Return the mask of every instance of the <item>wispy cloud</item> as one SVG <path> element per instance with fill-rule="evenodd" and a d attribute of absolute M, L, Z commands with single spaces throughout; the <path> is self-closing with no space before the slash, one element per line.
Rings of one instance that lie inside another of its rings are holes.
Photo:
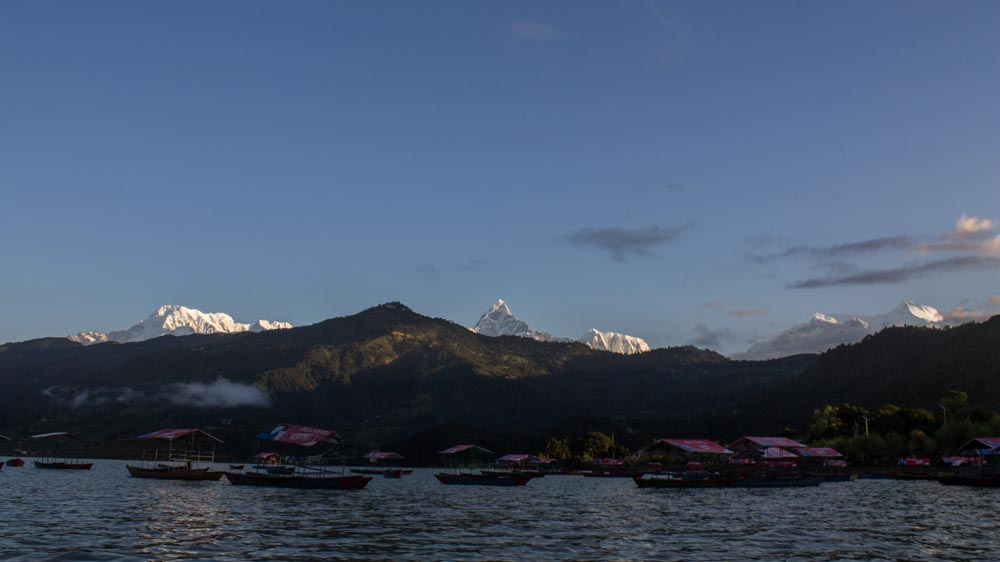
<path fill-rule="evenodd" d="M 733 309 L 729 310 L 729 314 L 734 317 L 740 318 L 747 317 L 759 316 L 763 316 L 767 314 L 767 310 L 758 308 L 756 309 Z"/>
<path fill-rule="evenodd" d="M 511 22 L 504 28 L 508 33 L 517 38 L 532 40 L 547 40 L 559 37 L 561 33 L 555 26 L 529 19 L 519 19 Z"/>
<path fill-rule="evenodd" d="M 858 273 L 841 276 L 832 276 L 807 279 L 790 284 L 787 288 L 815 288 L 848 285 L 862 285 L 899 283 L 933 273 L 980 270 L 989 270 L 1000 269 L 1000 258 L 984 256 L 958 256 L 956 257 L 885 269 L 863 271 Z"/>
<path fill-rule="evenodd" d="M 237 383 L 221 377 L 212 383 L 178 383 L 173 386 L 173 391 L 168 399 L 175 404 L 184 406 L 203 407 L 269 406 L 271 402 L 269 395 L 255 386 Z"/>
<path fill-rule="evenodd" d="M 676 241 L 690 226 L 677 226 L 671 227 L 649 226 L 644 228 L 631 229 L 622 227 L 596 228 L 583 228 L 569 233 L 564 238 L 572 244 L 584 248 L 597 248 L 608 252 L 615 261 L 624 261 L 631 256 L 652 256 L 654 247 Z"/>
<path fill-rule="evenodd" d="M 981 321 L 990 317 L 990 314 L 976 309 L 964 307 L 957 307 L 943 314 L 945 321 L 953 323 L 963 323 L 973 321 Z"/>
<path fill-rule="evenodd" d="M 1000 306 L 1000 295 L 995 295 L 997 296 L 990 296 L 989 301 L 990 305 L 996 306 Z"/>
<path fill-rule="evenodd" d="M 752 259 L 758 262 L 763 263 L 785 258 L 791 258 L 804 257 L 822 260 L 835 260 L 839 258 L 852 257 L 879 252 L 893 250 L 906 250 L 912 248 L 916 241 L 910 236 L 889 236 L 829 246 L 795 246 L 780 252 L 761 256 L 756 256 Z"/>
<path fill-rule="evenodd" d="M 687 343 L 700 347 L 719 350 L 723 345 L 724 341 L 729 341 L 736 337 L 734 333 L 727 329 L 712 329 L 702 324 L 697 324 L 693 329 L 694 335 Z"/>

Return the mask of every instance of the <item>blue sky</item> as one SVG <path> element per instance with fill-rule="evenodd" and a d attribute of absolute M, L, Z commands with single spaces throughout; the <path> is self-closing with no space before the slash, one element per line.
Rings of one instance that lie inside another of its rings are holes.
<path fill-rule="evenodd" d="M 470 325 L 500 296 L 534 328 L 573 337 L 592 327 L 640 335 L 656 346 L 708 341 L 728 352 L 808 318 L 814 311 L 879 313 L 908 298 L 943 309 L 997 314 L 1000 178 L 1000 4 L 993 2 L 572 2 L 295 2 L 38 2 L 4 3 L 0 22 L 0 341 L 126 327 L 165 302 L 229 313 L 243 321 L 266 318 L 304 324 L 398 299 L 420 312 Z M 974 228 L 955 231 L 961 216 L 981 218 Z"/>

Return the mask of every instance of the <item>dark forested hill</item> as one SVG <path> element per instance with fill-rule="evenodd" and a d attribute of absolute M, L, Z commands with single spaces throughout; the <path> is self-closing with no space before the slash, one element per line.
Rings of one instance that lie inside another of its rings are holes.
<path fill-rule="evenodd" d="M 449 321 L 422 316 L 396 302 L 350 316 L 283 331 L 160 338 L 133 344 L 107 343 L 84 347 L 64 339 L 53 338 L 0 346 L 0 429 L 4 434 L 66 428 L 82 430 L 91 442 L 111 441 L 163 426 L 212 426 L 241 444 L 260 427 L 280 421 L 332 426 L 364 446 L 399 444 L 439 432 L 455 438 L 485 434 L 512 434 L 535 440 L 554 429 L 590 431 L 588 425 L 615 424 L 637 443 L 664 433 L 729 437 L 745 432 L 777 431 L 786 425 L 803 425 L 814 407 L 837 402 L 928 402 L 952 388 L 961 388 L 997 407 L 1000 402 L 996 381 L 1000 348 L 1000 320 L 948 330 L 892 329 L 820 356 L 809 355 L 764 362 L 731 361 L 713 352 L 691 347 L 668 348 L 632 356 L 595 351 L 579 343 L 554 343 L 514 337 L 488 338 Z"/>

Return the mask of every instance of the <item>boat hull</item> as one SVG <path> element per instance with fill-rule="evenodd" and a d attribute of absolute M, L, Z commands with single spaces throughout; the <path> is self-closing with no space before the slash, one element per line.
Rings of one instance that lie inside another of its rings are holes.
<path fill-rule="evenodd" d="M 39 469 L 77 470 L 90 470 L 94 463 L 76 463 L 54 462 L 46 462 L 34 461 L 35 467 Z"/>
<path fill-rule="evenodd" d="M 704 488 L 715 488 L 730 487 L 730 482 L 724 479 L 718 478 L 693 479 L 675 478 L 660 478 L 656 477 L 648 478 L 644 478 L 641 476 L 634 476 L 632 480 L 641 488 L 691 489 Z"/>
<path fill-rule="evenodd" d="M 990 487 L 1000 487 L 1000 475 L 995 476 L 982 477 L 966 476 L 949 476 L 939 477 L 935 480 L 944 485 L 955 486 Z"/>
<path fill-rule="evenodd" d="M 197 469 L 186 469 L 164 468 L 149 469 L 128 465 L 126 467 L 130 475 L 135 478 L 157 479 L 168 480 L 203 481 L 219 481 L 224 473 L 211 471 L 207 468 Z"/>
<path fill-rule="evenodd" d="M 766 479 L 735 479 L 730 481 L 731 485 L 735 487 L 754 488 L 803 487 L 811 487 L 820 485 L 824 480 L 820 478 L 778 478 Z"/>
<path fill-rule="evenodd" d="M 490 486 L 525 486 L 532 478 L 531 476 L 519 475 L 475 474 L 453 474 L 439 473 L 434 476 L 441 483 L 447 485 L 467 485 Z"/>
<path fill-rule="evenodd" d="M 6 466 L 13 467 L 22 467 L 25 463 L 22 459 L 18 458 L 14 458 L 16 459 L 11 459 L 5 462 Z"/>
<path fill-rule="evenodd" d="M 362 489 L 373 479 L 369 476 L 355 475 L 316 477 L 294 476 L 283 476 L 264 474 L 225 472 L 225 475 L 232 485 L 243 486 L 272 487 L 302 489 L 319 489 L 358 490 Z"/>

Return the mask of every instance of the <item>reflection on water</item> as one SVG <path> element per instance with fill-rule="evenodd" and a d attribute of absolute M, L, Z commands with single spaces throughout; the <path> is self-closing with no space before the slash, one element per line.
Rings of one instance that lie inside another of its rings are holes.
<path fill-rule="evenodd" d="M 91 472 L 40 471 L 31 467 L 5 468 L 0 474 L 0 558 L 34 560 L 279 560 L 321 558 L 360 559 L 473 559 L 814 560 L 958 560 L 998 558 L 993 543 L 1000 516 L 994 506 L 1000 498 L 1000 490 L 946 487 L 930 482 L 861 481 L 795 489 L 640 490 L 629 480 L 549 476 L 517 489 L 442 485 L 425 469 L 399 480 L 375 479 L 363 492 L 288 490 L 231 486 L 225 482 L 177 482 L 130 479 L 122 462 L 99 461 Z"/>

